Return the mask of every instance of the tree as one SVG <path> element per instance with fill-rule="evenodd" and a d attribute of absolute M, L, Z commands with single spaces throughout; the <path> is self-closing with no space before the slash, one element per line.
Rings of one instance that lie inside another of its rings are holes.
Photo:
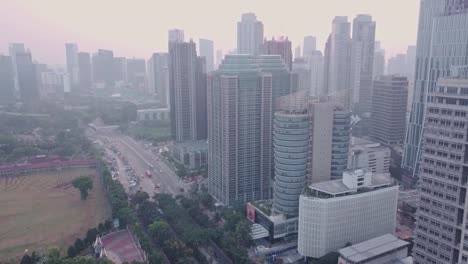
<path fill-rule="evenodd" d="M 154 253 L 153 253 L 148 257 L 149 263 L 150 264 L 161 264 L 163 263 L 162 259 L 158 254 Z"/>
<path fill-rule="evenodd" d="M 74 246 L 70 246 L 67 251 L 67 255 L 70 257 L 75 257 L 77 255 L 76 248 L 75 250 Z"/>
<path fill-rule="evenodd" d="M 149 231 L 152 237 L 161 244 L 165 241 L 169 239 L 171 236 L 171 232 L 169 224 L 164 221 L 155 221 L 154 223 L 148 226 Z"/>
<path fill-rule="evenodd" d="M 80 191 L 81 198 L 82 200 L 86 200 L 88 196 L 88 191 L 92 189 L 93 187 L 93 181 L 91 177 L 82 175 L 74 179 L 72 182 L 73 187 L 74 187 Z"/>
<path fill-rule="evenodd" d="M 86 235 L 85 241 L 88 245 L 89 244 L 93 243 L 96 239 L 98 232 L 96 229 L 97 228 L 91 228 L 93 229 L 89 229 Z"/>
<path fill-rule="evenodd" d="M 140 204 L 149 199 L 149 196 L 147 192 L 137 191 L 132 198 L 132 201 L 136 204 Z"/>
<path fill-rule="evenodd" d="M 25 254 L 22 258 L 20 262 L 20 264 L 33 264 L 33 260 L 32 259 L 29 255 Z"/>
<path fill-rule="evenodd" d="M 85 245 L 83 241 L 82 240 L 78 238 L 75 242 L 74 245 L 75 248 L 77 253 L 78 253 L 85 249 Z"/>

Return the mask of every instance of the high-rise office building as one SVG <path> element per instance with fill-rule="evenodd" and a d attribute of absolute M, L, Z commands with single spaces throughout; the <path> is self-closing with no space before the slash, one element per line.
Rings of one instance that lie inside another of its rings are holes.
<path fill-rule="evenodd" d="M 450 70 L 453 66 L 466 65 L 468 57 L 468 50 L 461 47 L 467 44 L 468 33 L 466 29 L 468 24 L 468 17 L 466 1 L 442 0 L 428 0 L 426 1 L 421 1 L 417 45 L 414 88 L 411 113 L 406 135 L 405 144 L 405 148 L 402 162 L 404 167 L 413 171 L 416 166 L 420 149 L 423 130 L 423 122 L 425 118 L 425 104 L 427 101 L 428 92 L 434 91 L 437 78 L 448 76 Z"/>
<path fill-rule="evenodd" d="M 439 79 L 433 90 L 428 92 L 429 100 L 425 103 L 426 111 L 424 123 L 424 132 L 421 143 L 425 147 L 421 150 L 419 165 L 419 188 L 420 200 L 417 215 L 417 223 L 415 233 L 415 242 L 413 255 L 415 264 L 438 263 L 468 263 L 468 252 L 466 248 L 468 241 L 466 233 L 467 195 L 468 159 L 468 147 L 467 143 L 468 133 L 468 77 L 465 73 L 458 78 L 454 76 Z M 464 35 L 458 36 L 468 41 L 466 31 L 468 25 L 467 14 L 463 13 L 456 18 L 465 29 Z"/>
<path fill-rule="evenodd" d="M 154 94 L 155 94 L 160 103 L 164 107 L 169 107 L 169 84 L 168 53 L 153 53 L 152 57 L 147 61 L 148 80 L 149 90 Z"/>
<path fill-rule="evenodd" d="M 266 55 L 259 56 L 247 55 L 227 55 L 218 70 L 213 73 L 208 82 L 208 136 L 209 152 L 208 156 L 209 164 L 208 188 L 213 196 L 226 205 L 241 204 L 251 201 L 271 198 L 270 183 L 272 171 L 272 133 L 273 103 L 275 96 L 286 92 L 283 87 L 285 80 L 289 83 L 288 71 L 280 56 Z"/>
<path fill-rule="evenodd" d="M 169 68 L 171 129 L 173 138 L 177 141 L 196 140 L 206 139 L 206 133 L 199 134 L 200 131 L 206 131 L 198 127 L 206 124 L 206 112 L 199 109 L 206 107 L 206 101 L 199 101 L 200 95 L 206 87 L 201 87 L 198 74 L 206 72 L 197 68 L 202 66 L 207 67 L 197 59 L 196 46 L 194 42 L 169 42 Z"/>
<path fill-rule="evenodd" d="M 373 68 L 373 78 L 375 79 L 379 77 L 380 76 L 385 74 L 385 63 L 386 65 L 385 56 L 385 50 L 380 47 L 380 42 L 377 42 L 376 40 L 375 44 Z"/>
<path fill-rule="evenodd" d="M 406 76 L 407 71 L 406 64 L 406 54 L 397 54 L 388 60 L 387 69 L 387 74 L 390 75 L 402 75 Z"/>
<path fill-rule="evenodd" d="M 408 95 L 408 81 L 407 77 L 401 76 L 381 76 L 379 79 L 375 80 L 373 85 L 371 115 L 369 130 L 369 136 L 374 140 L 383 144 L 392 146 L 401 145 L 404 143 L 406 125 L 406 107 Z"/>
<path fill-rule="evenodd" d="M 183 30 L 177 29 L 171 29 L 173 30 L 169 30 L 168 35 L 168 41 L 169 43 L 178 42 L 183 42 L 185 41 L 184 32 Z"/>
<path fill-rule="evenodd" d="M 39 87 L 38 72 L 36 66 L 32 60 L 32 56 L 30 52 L 26 52 L 24 53 L 16 53 L 16 61 L 19 87 L 20 97 L 23 103 L 29 104 L 32 103 L 38 99 L 40 95 L 39 92 Z"/>
<path fill-rule="evenodd" d="M 14 74 L 15 78 L 15 90 L 18 91 L 19 91 L 19 84 L 18 80 L 17 71 L 16 54 L 21 53 L 25 53 L 26 51 L 25 47 L 23 43 L 10 43 L 9 46 L 9 55 L 11 58 L 13 65 Z"/>
<path fill-rule="evenodd" d="M 352 171 L 346 171 L 341 179 L 315 183 L 305 188 L 299 199 L 298 253 L 306 257 L 319 258 L 331 252 L 341 249 L 348 243 L 354 244 L 386 234 L 393 234 L 395 230 L 398 192 L 398 187 L 388 174 L 373 174 L 367 170 L 359 169 Z"/>
<path fill-rule="evenodd" d="M 310 55 L 316 51 L 316 37 L 312 36 L 306 36 L 304 37 L 303 46 L 303 56 L 306 57 L 310 56 Z"/>
<path fill-rule="evenodd" d="M 301 58 L 301 47 L 299 46 L 297 46 L 294 51 L 294 59 L 299 58 Z"/>
<path fill-rule="evenodd" d="M 74 43 L 66 43 L 65 46 L 67 71 L 70 77 L 71 85 L 72 90 L 81 88 L 79 86 L 79 77 L 78 56 L 78 45 Z"/>
<path fill-rule="evenodd" d="M 356 79 L 359 83 L 354 89 L 353 93 L 354 97 L 354 110 L 357 114 L 362 115 L 369 112 L 370 110 L 374 62 L 375 32 L 376 24 L 370 15 L 358 15 L 353 21 L 353 25 L 352 42 L 354 55 L 353 56 L 359 56 L 358 61 L 360 62 L 351 65 L 358 73 L 359 77 Z"/>
<path fill-rule="evenodd" d="M 309 64 L 306 58 L 296 58 L 293 63 L 292 65 L 291 78 L 291 87 L 293 92 L 306 91 L 310 91 L 311 89 L 311 72 Z"/>
<path fill-rule="evenodd" d="M 221 50 L 217 50 L 216 53 L 216 69 L 218 69 L 222 62 L 223 58 L 223 51 Z"/>
<path fill-rule="evenodd" d="M 126 82 L 130 81 L 128 79 L 127 62 L 127 59 L 124 57 L 115 57 L 113 60 L 113 78 L 115 82 Z"/>
<path fill-rule="evenodd" d="M 15 86 L 15 75 L 13 67 L 13 63 L 10 56 L 0 55 L 0 104 L 9 103 L 14 102 Z"/>
<path fill-rule="evenodd" d="M 99 49 L 97 53 L 93 54 L 92 60 L 93 78 L 94 83 L 100 83 L 105 86 L 111 87 L 114 85 L 115 77 L 115 67 L 113 51 L 107 50 Z"/>
<path fill-rule="evenodd" d="M 257 20 L 255 13 L 246 13 L 242 14 L 241 21 L 237 23 L 237 54 L 249 54 L 256 55 L 261 54 L 264 36 L 264 32 L 263 23 Z"/>
<path fill-rule="evenodd" d="M 206 39 L 199 39 L 199 52 L 200 57 L 205 57 L 206 63 L 206 72 L 212 72 L 214 69 L 214 46 L 213 41 Z"/>
<path fill-rule="evenodd" d="M 290 71 L 292 68 L 292 50 L 291 43 L 288 39 L 287 37 L 280 37 L 278 38 L 272 38 L 272 40 L 265 40 L 263 47 L 263 54 L 270 55 L 280 55 L 286 65 L 287 65 Z"/>
<path fill-rule="evenodd" d="M 309 64 L 311 75 L 311 95 L 316 96 L 320 96 L 325 95 L 324 86 L 324 57 L 321 51 L 313 51 L 307 58 Z"/>
<path fill-rule="evenodd" d="M 408 46 L 406 56 L 406 61 L 405 66 L 406 64 L 406 75 L 411 82 L 413 81 L 414 77 L 415 68 L 416 58 L 416 46 Z"/>
<path fill-rule="evenodd" d="M 333 21 L 332 32 L 330 36 L 329 49 L 329 59 L 327 69 L 328 70 L 327 75 L 328 78 L 327 83 L 328 89 L 327 87 L 328 94 L 334 94 L 343 92 L 345 90 L 351 90 L 351 47 L 350 28 L 350 24 L 347 20 L 347 17 L 340 16 L 342 17 L 335 17 Z"/>
<path fill-rule="evenodd" d="M 85 91 L 90 91 L 92 87 L 92 71 L 90 53 L 80 52 L 78 54 L 78 66 L 79 78 L 78 78 L 80 90 Z"/>
<path fill-rule="evenodd" d="M 129 84 L 131 84 L 133 89 L 138 91 L 140 92 L 149 93 L 146 86 L 146 64 L 144 59 L 138 59 L 135 58 L 131 59 L 127 59 L 127 78 L 126 78 Z"/>

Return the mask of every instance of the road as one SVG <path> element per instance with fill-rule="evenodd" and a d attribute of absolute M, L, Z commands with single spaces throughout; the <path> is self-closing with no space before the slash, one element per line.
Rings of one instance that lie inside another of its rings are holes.
<path fill-rule="evenodd" d="M 142 190 L 148 192 L 151 197 L 155 190 L 155 186 L 160 186 L 158 192 L 176 195 L 181 193 L 181 188 L 187 191 L 190 187 L 190 185 L 183 182 L 174 172 L 162 159 L 165 158 L 158 154 L 154 154 L 149 150 L 145 148 L 138 142 L 132 138 L 117 132 L 112 128 L 107 129 L 98 129 L 94 132 L 95 138 L 103 142 L 109 142 L 103 146 L 106 148 L 113 146 L 128 160 L 129 165 L 133 168 L 136 175 L 141 176 L 140 186 Z M 124 186 L 129 184 L 122 178 L 126 175 L 121 173 L 119 179 Z M 153 177 L 146 177 L 146 170 L 150 170 Z M 121 170 L 119 167 L 119 173 Z"/>

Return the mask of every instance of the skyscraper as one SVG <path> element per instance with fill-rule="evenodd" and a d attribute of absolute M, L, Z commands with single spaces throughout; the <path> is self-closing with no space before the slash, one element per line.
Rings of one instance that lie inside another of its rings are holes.
<path fill-rule="evenodd" d="M 307 59 L 309 64 L 311 75 L 311 95 L 316 96 L 320 96 L 325 95 L 324 86 L 324 57 L 320 51 L 316 50 L 309 55 Z"/>
<path fill-rule="evenodd" d="M 359 76 L 358 80 L 359 84 L 355 87 L 353 92 L 355 100 L 354 111 L 358 114 L 362 115 L 370 111 L 371 98 L 373 73 L 375 38 L 375 32 L 376 24 L 370 15 L 358 15 L 353 21 L 353 28 L 352 39 L 353 51 L 358 53 L 352 56 L 361 56 L 358 59 L 359 63 L 350 65 L 358 72 Z M 355 49 L 360 49 L 357 51 L 353 50 Z"/>
<path fill-rule="evenodd" d="M 171 29 L 173 30 L 169 30 L 168 35 L 168 41 L 169 43 L 178 42 L 184 42 L 185 40 L 184 35 L 184 31 L 179 29 Z"/>
<path fill-rule="evenodd" d="M 217 50 L 216 53 L 216 69 L 218 69 L 222 62 L 223 58 L 223 51 L 221 50 Z"/>
<path fill-rule="evenodd" d="M 140 92 L 149 93 L 146 86 L 146 64 L 144 59 L 138 59 L 134 58 L 132 59 L 127 59 L 127 80 L 132 86 L 132 88 Z"/>
<path fill-rule="evenodd" d="M 242 14 L 241 21 L 237 23 L 237 54 L 251 54 L 256 55 L 261 54 L 264 35 L 263 23 L 257 20 L 255 13 L 246 13 Z"/>
<path fill-rule="evenodd" d="M 380 76 L 385 74 L 385 63 L 386 65 L 385 56 L 385 50 L 380 47 L 380 42 L 377 42 L 376 40 L 375 44 L 373 70 L 373 75 L 374 79 L 378 78 Z"/>
<path fill-rule="evenodd" d="M 328 64 L 326 67 L 328 71 L 327 74 L 327 88 L 328 94 L 334 94 L 343 92 L 345 90 L 351 90 L 351 49 L 350 28 L 350 24 L 347 20 L 347 17 L 339 16 L 341 17 L 335 17 L 333 21 L 332 32 L 329 39 L 329 59 Z"/>
<path fill-rule="evenodd" d="M 402 75 L 407 76 L 406 58 L 406 54 L 397 54 L 388 60 L 387 69 L 387 74 L 390 75 Z"/>
<path fill-rule="evenodd" d="M 421 151 L 419 165 L 419 188 L 420 200 L 417 215 L 417 223 L 415 233 L 415 241 L 413 255 L 415 264 L 438 263 L 467 263 L 468 257 L 466 246 L 468 242 L 465 224 L 468 203 L 466 201 L 467 194 L 468 158 L 467 144 L 468 132 L 468 78 L 465 67 L 463 75 L 446 78 L 439 78 L 433 90 L 429 91 L 427 95 L 430 99 L 425 103 L 426 111 L 424 123 L 424 132 L 421 143 L 425 145 Z M 467 44 L 468 13 L 455 16 L 466 31 L 461 37 Z"/>
<path fill-rule="evenodd" d="M 310 56 L 312 53 L 316 51 L 316 37 L 312 36 L 306 36 L 304 37 L 303 46 L 303 56 L 306 57 Z"/>
<path fill-rule="evenodd" d="M 115 82 L 126 82 L 130 81 L 128 79 L 127 62 L 127 59 L 124 57 L 115 57 L 113 60 L 113 78 Z"/>
<path fill-rule="evenodd" d="M 243 55 L 227 55 L 219 69 L 215 71 L 208 81 L 208 122 L 209 166 L 208 187 L 211 194 L 226 205 L 241 204 L 251 201 L 271 198 L 270 184 L 272 169 L 272 135 L 273 101 L 275 94 L 281 94 L 284 78 L 289 82 L 288 71 L 280 56 L 265 55 L 261 56 Z M 273 90 L 280 90 L 278 93 Z"/>
<path fill-rule="evenodd" d="M 200 57 L 205 57 L 206 63 L 206 72 L 212 72 L 214 69 L 214 46 L 213 41 L 206 39 L 199 39 L 199 45 Z"/>
<path fill-rule="evenodd" d="M 173 137 L 176 141 L 195 140 L 206 139 L 206 134 L 200 134 L 200 131 L 205 131 L 198 126 L 206 125 L 206 111 L 203 113 L 202 109 L 206 103 L 199 100 L 201 95 L 207 87 L 200 87 L 200 83 L 198 74 L 204 73 L 206 71 L 197 68 L 202 66 L 207 67 L 197 59 L 196 46 L 194 42 L 169 42 L 169 49 L 170 102 L 171 128 Z"/>
<path fill-rule="evenodd" d="M 16 54 L 19 53 L 25 53 L 26 51 L 25 47 L 23 43 L 10 43 L 9 46 L 9 55 L 11 58 L 13 65 L 14 74 L 15 82 L 15 90 L 18 91 L 19 91 L 19 84 L 18 80 L 17 71 Z"/>
<path fill-rule="evenodd" d="M 78 65 L 79 79 L 78 77 L 80 90 L 86 91 L 90 91 L 92 87 L 92 73 L 90 53 L 80 52 L 78 54 Z"/>
<path fill-rule="evenodd" d="M 369 129 L 369 136 L 374 140 L 386 145 L 402 145 L 404 141 L 406 124 L 406 109 L 408 93 L 408 81 L 407 77 L 401 76 L 381 76 L 380 78 L 374 81 L 374 86 L 372 94 L 372 98 L 371 117 Z"/>
<path fill-rule="evenodd" d="M 113 51 L 107 50 L 99 49 L 97 53 L 93 54 L 92 60 L 93 78 L 94 83 L 100 83 L 111 88 L 114 84 L 115 78 L 115 74 L 114 67 L 115 67 Z"/>
<path fill-rule="evenodd" d="M 294 59 L 302 57 L 301 56 L 301 47 L 299 46 L 297 46 L 294 51 Z"/>
<path fill-rule="evenodd" d="M 66 43 L 65 45 L 66 55 L 66 59 L 67 71 L 70 77 L 71 84 L 72 86 L 72 90 L 80 88 L 79 87 L 79 75 L 78 68 L 79 70 L 78 63 L 78 45 L 74 43 Z"/>
<path fill-rule="evenodd" d="M 413 81 L 415 69 L 416 51 L 416 46 L 408 46 L 406 56 L 406 75 L 409 79 L 409 80 Z"/>
<path fill-rule="evenodd" d="M 152 57 L 147 61 L 148 81 L 149 88 L 150 92 L 154 93 L 162 106 L 167 108 L 169 105 L 169 80 L 168 57 L 168 53 L 153 53 Z"/>
<path fill-rule="evenodd" d="M 405 141 L 405 149 L 403 157 L 403 167 L 413 171 L 416 167 L 420 150 L 423 127 L 423 122 L 425 119 L 425 105 L 427 101 L 429 92 L 434 91 L 437 78 L 448 76 L 451 66 L 466 65 L 468 58 L 468 50 L 464 47 L 468 41 L 468 34 L 466 29 L 468 24 L 468 20 L 467 5 L 466 1 L 442 0 L 428 0 L 421 1 L 417 45 L 414 89 L 411 113 Z"/>
<path fill-rule="evenodd" d="M 39 91 L 39 85 L 38 74 L 36 66 L 32 61 L 32 55 L 28 52 L 23 53 L 16 53 L 16 59 L 18 78 L 20 97 L 23 103 L 30 104 L 37 100 L 40 96 Z"/>
<path fill-rule="evenodd" d="M 292 68 L 291 74 L 292 82 L 292 88 L 293 92 L 304 91 L 310 91 L 311 89 L 311 71 L 309 65 L 309 64 L 306 58 L 296 58 L 293 63 Z"/>
<path fill-rule="evenodd" d="M 265 40 L 263 47 L 263 54 L 270 55 L 280 55 L 286 65 L 287 65 L 290 71 L 292 68 L 292 50 L 291 43 L 288 39 L 287 37 L 280 37 L 278 38 L 272 38 L 272 40 Z"/>
<path fill-rule="evenodd" d="M 15 77 L 14 73 L 13 64 L 11 57 L 9 56 L 0 55 L 0 104 L 9 103 L 13 102 L 14 98 L 15 88 Z"/>

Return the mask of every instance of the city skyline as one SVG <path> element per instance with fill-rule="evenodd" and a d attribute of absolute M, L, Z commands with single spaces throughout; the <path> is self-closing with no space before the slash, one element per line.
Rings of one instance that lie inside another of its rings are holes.
<path fill-rule="evenodd" d="M 112 3 L 108 1 L 100 1 L 96 4 L 86 0 L 78 2 L 63 2 L 55 0 L 36 2 L 20 1 L 5 2 L 0 14 L 0 24 L 16 26 L 6 28 L 0 37 L 0 53 L 7 53 L 8 43 L 18 42 L 23 43 L 32 51 L 35 60 L 54 65 L 65 65 L 65 57 L 63 53 L 63 44 L 69 42 L 78 44 L 80 49 L 87 52 L 95 52 L 98 48 L 114 50 L 116 56 L 133 57 L 148 59 L 153 52 L 167 52 L 167 31 L 173 28 L 184 29 L 188 39 L 208 38 L 214 41 L 216 51 L 221 48 L 225 54 L 236 47 L 236 25 L 243 13 L 253 12 L 264 25 L 264 36 L 268 39 L 274 36 L 287 35 L 294 45 L 302 45 L 304 36 L 311 35 L 316 36 L 318 49 L 323 51 L 324 44 L 331 29 L 331 21 L 335 15 L 346 15 L 350 21 L 359 14 L 371 14 L 377 24 L 376 39 L 381 41 L 382 45 L 387 51 L 387 56 L 405 52 L 408 45 L 414 45 L 416 41 L 417 17 L 419 6 L 419 0 L 398 0 L 385 3 L 369 0 L 360 1 L 354 0 L 343 2 L 333 0 L 320 5 L 321 9 L 297 8 L 290 8 L 294 15 L 289 16 L 285 15 L 284 6 L 279 3 L 267 3 L 263 0 L 251 3 L 246 1 L 222 2 L 207 0 L 195 3 L 188 2 L 183 4 L 188 8 L 181 8 L 178 0 L 159 5 L 167 10 L 163 12 L 153 12 L 158 9 L 158 3 L 143 1 L 136 6 L 129 2 Z M 112 12 L 106 14 L 106 21 L 102 20 L 102 10 L 111 7 Z M 308 2 L 300 1 L 293 6 L 307 6 Z M 187 14 L 191 10 L 198 10 L 198 15 Z M 21 24 L 17 23 L 18 17 L 22 18 Z M 398 13 L 398 20 L 395 19 L 394 13 Z M 197 8 L 203 5 L 210 8 Z M 134 19 L 128 19 L 129 13 Z M 82 19 L 85 13 L 87 20 Z M 212 10 L 221 10 L 213 13 Z M 35 32 L 41 32 L 40 36 Z"/>

